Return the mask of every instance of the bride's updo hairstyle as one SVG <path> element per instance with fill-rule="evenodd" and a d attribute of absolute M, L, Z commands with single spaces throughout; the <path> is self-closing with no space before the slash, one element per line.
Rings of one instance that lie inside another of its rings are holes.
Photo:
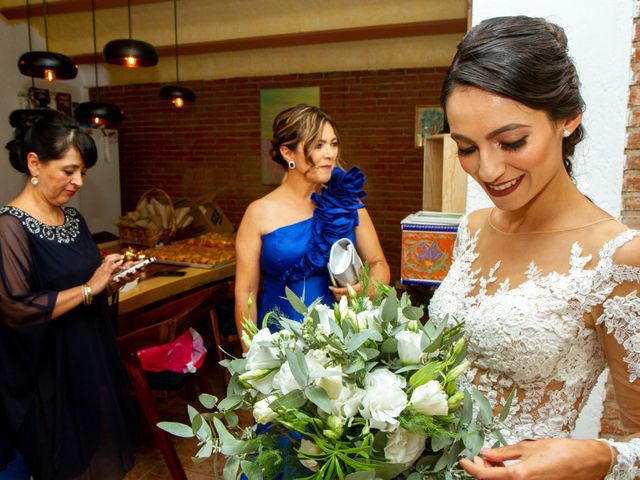
<path fill-rule="evenodd" d="M 534 18 L 522 16 L 492 18 L 483 21 L 469 31 L 460 43 L 444 82 L 441 93 L 441 103 L 444 110 L 449 97 L 457 86 L 473 86 L 516 101 L 532 109 L 544 111 L 553 122 L 572 118 L 584 111 L 585 105 L 579 90 L 580 85 L 575 66 L 568 54 L 567 39 L 562 28 L 541 18 Z M 563 139 L 563 160 L 566 171 L 571 175 L 572 171 L 571 159 L 576 145 L 583 139 L 584 131 L 580 124 L 569 137 Z"/>
<path fill-rule="evenodd" d="M 80 125 L 73 119 L 63 114 L 48 115 L 29 119 L 26 123 L 15 128 L 14 139 L 6 143 L 6 148 L 9 152 L 9 160 L 14 169 L 22 173 L 29 174 L 27 163 L 27 157 L 30 152 L 34 152 L 42 163 L 62 158 L 72 146 L 77 149 L 87 169 L 91 167 L 97 162 L 97 150 L 93 139 L 81 129 Z"/>
<path fill-rule="evenodd" d="M 309 165 L 314 166 L 311 157 L 311 152 L 320 138 L 324 127 L 327 123 L 331 125 L 340 144 L 340 137 L 338 128 L 333 119 L 319 108 L 304 104 L 300 104 L 280 112 L 273 121 L 273 137 L 271 141 L 272 147 L 270 151 L 273 160 L 284 168 L 288 168 L 288 163 L 280 152 L 280 146 L 286 146 L 290 151 L 295 151 L 299 144 L 302 143 L 304 155 Z M 339 152 L 336 164 L 340 165 L 340 156 Z"/>

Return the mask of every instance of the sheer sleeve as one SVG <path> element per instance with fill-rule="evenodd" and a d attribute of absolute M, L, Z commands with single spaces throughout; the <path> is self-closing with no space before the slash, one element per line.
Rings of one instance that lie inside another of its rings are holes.
<path fill-rule="evenodd" d="M 9 215 L 0 215 L 0 319 L 8 327 L 13 328 L 45 323 L 49 321 L 57 299 L 57 292 L 47 291 L 40 291 L 32 263 L 27 236 L 18 219 Z"/>
<path fill-rule="evenodd" d="M 621 419 L 626 433 L 636 436 L 640 431 L 640 301 L 638 297 L 640 269 L 633 267 L 623 267 L 615 266 L 614 277 L 618 276 L 617 280 L 623 280 L 613 291 L 602 305 L 602 313 L 595 322 L 602 335 L 602 342 L 606 355 L 620 410 Z M 608 444 L 615 448 L 617 455 L 613 469 L 605 480 L 628 480 L 640 478 L 640 438 L 634 438 L 627 441 L 605 440 Z"/>

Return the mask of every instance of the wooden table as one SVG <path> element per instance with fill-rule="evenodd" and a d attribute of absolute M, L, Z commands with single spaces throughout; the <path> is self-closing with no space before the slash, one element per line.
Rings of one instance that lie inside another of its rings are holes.
<path fill-rule="evenodd" d="M 182 277 L 152 277 L 141 280 L 136 286 L 124 293 L 120 292 L 118 310 L 120 315 L 132 312 L 148 305 L 221 280 L 232 278 L 235 273 L 235 260 L 228 263 L 210 268 L 201 268 L 187 267 L 180 269 L 187 274 Z"/>

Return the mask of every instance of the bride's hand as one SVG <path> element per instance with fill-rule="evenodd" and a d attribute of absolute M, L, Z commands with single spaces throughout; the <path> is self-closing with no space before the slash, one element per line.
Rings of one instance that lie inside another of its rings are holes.
<path fill-rule="evenodd" d="M 595 440 L 555 439 L 547 439 L 534 441 L 525 441 L 509 446 L 491 449 L 482 449 L 481 453 L 484 458 L 476 457 L 473 461 L 461 459 L 460 464 L 466 472 L 478 479 L 485 480 L 517 480 L 521 479 L 534 480 L 601 480 L 606 476 L 611 460 L 611 451 L 607 445 Z M 516 459 L 518 462 L 505 467 L 502 462 Z"/>

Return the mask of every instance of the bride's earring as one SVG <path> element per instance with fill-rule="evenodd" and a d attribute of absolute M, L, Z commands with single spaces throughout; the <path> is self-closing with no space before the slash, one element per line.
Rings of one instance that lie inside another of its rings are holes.
<path fill-rule="evenodd" d="M 30 181 L 32 185 L 37 185 L 39 182 L 38 178 L 36 176 L 32 176 L 34 177 L 31 177 Z"/>
<path fill-rule="evenodd" d="M 569 137 L 571 134 L 571 133 L 568 129 L 564 128 L 566 129 L 563 129 L 562 136 L 565 138 Z"/>
<path fill-rule="evenodd" d="M 296 168 L 296 163 L 293 161 L 288 161 L 288 168 L 292 170 Z"/>

